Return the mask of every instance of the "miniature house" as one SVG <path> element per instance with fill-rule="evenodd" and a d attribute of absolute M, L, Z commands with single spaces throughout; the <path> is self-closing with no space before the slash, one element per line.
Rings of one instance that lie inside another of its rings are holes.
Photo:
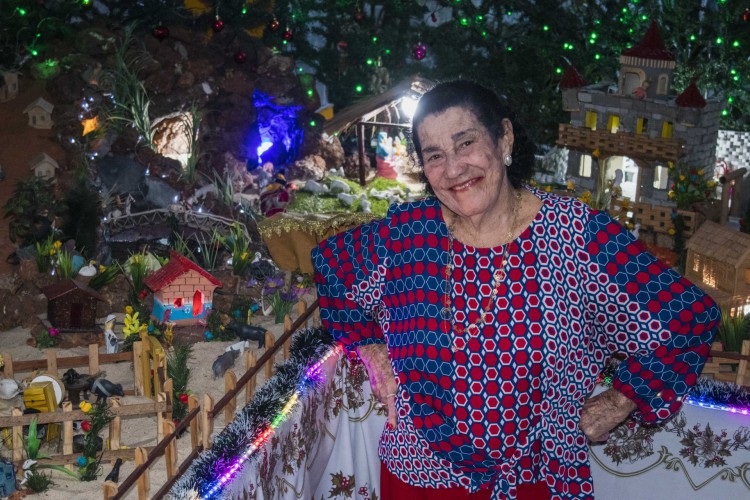
<path fill-rule="evenodd" d="M 52 113 L 54 109 L 54 105 L 43 98 L 39 97 L 26 107 L 23 111 L 23 113 L 28 114 L 28 125 L 38 129 L 49 129 L 53 126 L 52 117 Z"/>
<path fill-rule="evenodd" d="M 746 314 L 750 308 L 750 235 L 710 221 L 705 221 L 686 244 L 687 254 L 685 277 L 703 289 L 720 305 L 726 308 L 733 314 Z"/>
<path fill-rule="evenodd" d="M 199 266 L 177 252 L 170 250 L 170 260 L 167 264 L 145 279 L 145 284 L 154 294 L 154 303 L 152 315 L 157 321 L 164 322 L 170 321 L 179 324 L 194 324 L 197 320 L 205 318 L 212 306 L 213 295 L 215 288 L 220 287 L 222 283 Z"/>
<path fill-rule="evenodd" d="M 17 97 L 19 90 L 18 73 L 14 71 L 4 71 L 0 73 L 0 102 L 4 102 L 9 101 Z"/>
<path fill-rule="evenodd" d="M 47 315 L 48 320 L 53 327 L 61 329 L 85 329 L 90 330 L 95 327 L 97 302 L 106 300 L 96 291 L 72 279 L 67 279 L 46 287 L 42 291 L 48 300 Z"/>
<path fill-rule="evenodd" d="M 45 153 L 43 152 L 35 156 L 29 163 L 30 169 L 34 172 L 34 176 L 49 180 L 54 180 L 56 174 L 55 170 L 59 168 L 58 162 Z"/>
<path fill-rule="evenodd" d="M 676 58 L 665 47 L 656 24 L 652 23 L 644 37 L 636 46 L 622 51 L 620 59 L 620 77 L 616 87 L 609 83 L 586 85 L 574 69 L 566 71 L 560 84 L 563 97 L 563 108 L 571 113 L 570 124 L 560 124 L 557 145 L 569 149 L 567 176 L 582 188 L 593 190 L 598 184 L 599 168 L 609 158 L 607 177 L 613 178 L 617 169 L 622 171 L 622 194 L 633 201 L 657 203 L 666 202 L 669 187 L 668 164 L 677 162 L 706 171 L 708 177 L 712 174 L 715 164 L 715 153 L 722 102 L 717 99 L 704 99 L 693 83 L 678 96 L 669 92 Z M 592 153 L 597 149 L 600 154 L 598 162 L 592 160 Z"/>

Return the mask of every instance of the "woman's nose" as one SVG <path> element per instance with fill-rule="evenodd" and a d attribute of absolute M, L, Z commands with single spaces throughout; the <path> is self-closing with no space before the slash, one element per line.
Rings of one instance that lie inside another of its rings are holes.
<path fill-rule="evenodd" d="M 463 166 L 457 154 L 453 153 L 446 154 L 445 176 L 449 178 L 454 178 L 459 176 L 463 170 Z"/>

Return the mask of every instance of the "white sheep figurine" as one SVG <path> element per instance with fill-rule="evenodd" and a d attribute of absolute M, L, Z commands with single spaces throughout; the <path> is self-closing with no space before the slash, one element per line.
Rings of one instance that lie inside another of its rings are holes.
<path fill-rule="evenodd" d="M 308 179 L 305 183 L 303 190 L 310 192 L 317 195 L 329 193 L 329 186 L 322 184 L 310 179 Z"/>

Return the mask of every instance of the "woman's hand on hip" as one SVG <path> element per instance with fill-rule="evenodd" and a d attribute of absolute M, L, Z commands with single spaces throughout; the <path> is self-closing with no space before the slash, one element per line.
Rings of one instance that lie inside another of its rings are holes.
<path fill-rule="evenodd" d="M 397 421 L 396 417 L 395 398 L 398 391 L 398 383 L 393 373 L 393 369 L 390 361 L 388 349 L 385 344 L 368 344 L 357 348 L 358 353 L 364 364 L 367 370 L 373 394 L 387 407 L 388 425 L 391 430 L 395 429 Z"/>
<path fill-rule="evenodd" d="M 607 441 L 609 431 L 622 422 L 636 407 L 635 403 L 619 392 L 610 388 L 610 389 L 588 399 L 584 403 L 581 413 L 579 426 L 586 436 L 593 442 Z"/>

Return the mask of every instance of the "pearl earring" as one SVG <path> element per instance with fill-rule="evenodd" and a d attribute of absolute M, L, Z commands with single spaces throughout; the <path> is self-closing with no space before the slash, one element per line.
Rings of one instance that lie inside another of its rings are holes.
<path fill-rule="evenodd" d="M 505 154 L 503 158 L 504 163 L 506 167 L 508 167 L 512 165 L 513 160 L 511 154 Z"/>

